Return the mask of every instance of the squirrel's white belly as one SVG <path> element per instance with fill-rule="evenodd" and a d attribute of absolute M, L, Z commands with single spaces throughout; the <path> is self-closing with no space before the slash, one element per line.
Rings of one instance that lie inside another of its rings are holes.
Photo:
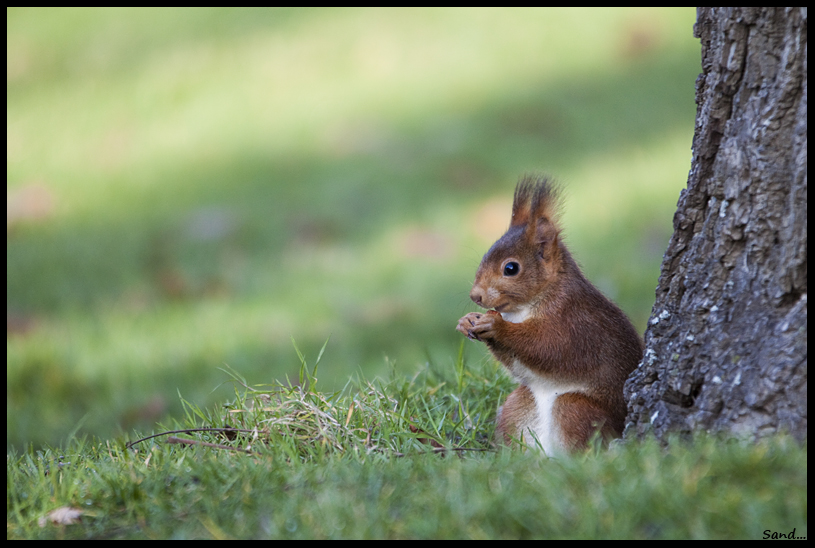
<path fill-rule="evenodd" d="M 511 371 L 520 382 L 528 387 L 534 396 L 536 411 L 534 418 L 523 427 L 523 434 L 524 442 L 533 447 L 539 444 L 546 454 L 551 455 L 566 451 L 561 429 L 554 421 L 553 412 L 555 401 L 560 395 L 571 392 L 585 392 L 585 387 L 578 383 L 566 383 L 545 379 L 533 373 L 525 367 L 516 359 L 512 366 Z"/>

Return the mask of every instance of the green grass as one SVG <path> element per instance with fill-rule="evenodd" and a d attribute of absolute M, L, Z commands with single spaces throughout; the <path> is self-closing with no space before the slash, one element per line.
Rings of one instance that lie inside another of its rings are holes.
<path fill-rule="evenodd" d="M 382 381 L 359 377 L 336 394 L 319 391 L 318 370 L 302 361 L 298 378 L 272 386 L 243 388 L 240 374 L 229 372 L 237 382 L 234 401 L 208 410 L 185 400 L 186 418 L 166 429 L 233 426 L 251 431 L 231 438 L 217 432 L 176 433 L 176 437 L 220 446 L 171 444 L 167 435 L 125 445 L 125 439 L 104 442 L 75 437 L 65 447 L 11 452 L 7 458 L 7 538 L 21 538 L 527 538 L 764 538 L 764 531 L 807 537 L 807 450 L 783 435 L 754 444 L 701 436 L 692 443 L 674 440 L 665 449 L 653 440 L 614 445 L 608 450 L 597 448 L 570 458 L 545 459 L 537 450 L 496 449 L 489 444 L 495 408 L 511 384 L 493 365 L 466 366 L 461 354 L 453 368 L 424 368 L 409 379 L 396 375 Z M 50 523 L 46 517 L 59 508 L 73 508 L 81 514 L 78 523 Z"/>

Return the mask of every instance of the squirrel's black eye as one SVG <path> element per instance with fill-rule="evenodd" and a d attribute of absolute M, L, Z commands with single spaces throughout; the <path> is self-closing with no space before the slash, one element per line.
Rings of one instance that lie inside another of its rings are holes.
<path fill-rule="evenodd" d="M 504 276 L 513 276 L 517 275 L 520 271 L 520 266 L 517 262 L 511 261 L 504 266 L 503 273 Z"/>

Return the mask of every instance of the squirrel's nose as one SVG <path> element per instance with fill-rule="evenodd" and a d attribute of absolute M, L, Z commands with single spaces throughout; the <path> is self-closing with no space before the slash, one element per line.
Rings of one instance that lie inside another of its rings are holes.
<path fill-rule="evenodd" d="M 479 287 L 474 287 L 470 293 L 470 297 L 477 305 L 482 306 L 483 292 Z"/>

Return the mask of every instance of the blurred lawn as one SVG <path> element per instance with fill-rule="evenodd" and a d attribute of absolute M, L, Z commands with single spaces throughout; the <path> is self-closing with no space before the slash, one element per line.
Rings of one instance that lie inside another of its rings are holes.
<path fill-rule="evenodd" d="M 321 383 L 340 388 L 359 367 L 371 376 L 392 365 L 408 375 L 426 361 L 451 368 L 460 340 L 453 326 L 462 314 L 475 308 L 467 297 L 480 256 L 508 224 L 512 190 L 519 175 L 530 170 L 548 171 L 567 185 L 565 220 L 567 241 L 589 277 L 627 311 L 644 332 L 678 194 L 687 177 L 694 120 L 694 82 L 699 70 L 699 43 L 692 35 L 694 9 L 122 9 L 8 8 L 7 13 L 7 445 L 61 441 L 74 429 L 102 436 L 153 422 L 179 409 L 177 393 L 204 406 L 233 394 L 219 369 L 225 362 L 256 384 L 296 374 L 299 364 L 290 340 L 293 336 L 312 362 L 325 338 L 332 336 L 320 368 Z M 469 360 L 486 360 L 482 347 L 468 344 Z"/>

